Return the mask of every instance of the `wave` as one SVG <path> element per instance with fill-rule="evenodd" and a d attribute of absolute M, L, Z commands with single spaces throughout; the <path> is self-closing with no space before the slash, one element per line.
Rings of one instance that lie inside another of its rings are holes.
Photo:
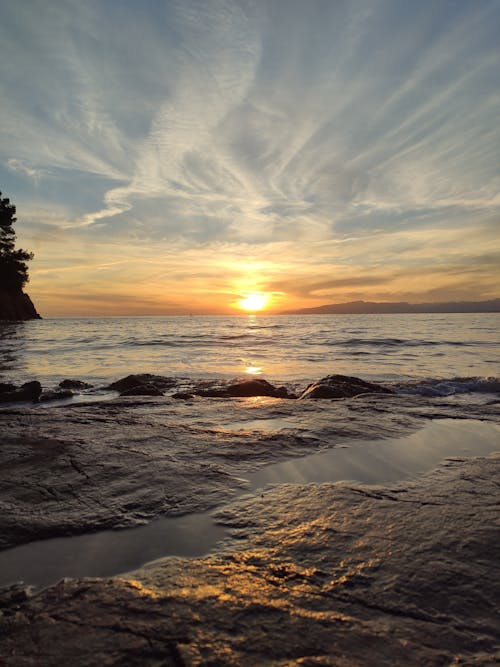
<path fill-rule="evenodd" d="M 236 340 L 235 346 L 238 341 L 247 341 L 251 342 L 252 346 L 259 345 L 269 345 L 269 341 L 258 338 L 248 334 L 241 334 L 239 335 L 226 335 L 214 337 L 206 336 L 201 336 L 194 338 L 184 338 L 176 337 L 171 339 L 129 340 L 121 344 L 127 347 L 155 347 L 159 346 L 176 348 L 185 347 L 189 347 L 195 350 L 210 346 L 221 347 L 232 344 Z"/>
<path fill-rule="evenodd" d="M 395 389 L 400 392 L 420 395 L 430 397 L 449 396 L 457 394 L 474 393 L 500 393 L 500 378 L 496 377 L 457 377 L 452 379 L 433 378 L 405 383 L 399 383 L 395 385 Z"/>
<path fill-rule="evenodd" d="M 323 345 L 345 347 L 351 346 L 398 347 L 411 347 L 444 346 L 467 347 L 482 346 L 493 345 L 488 341 L 455 341 L 445 340 L 441 341 L 421 339 L 382 338 L 352 338 L 339 340 L 323 341 Z"/>

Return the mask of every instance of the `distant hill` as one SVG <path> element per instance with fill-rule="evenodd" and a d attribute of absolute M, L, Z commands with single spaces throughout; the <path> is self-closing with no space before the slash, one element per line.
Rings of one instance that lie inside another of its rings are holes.
<path fill-rule="evenodd" d="M 329 304 L 317 307 L 285 311 L 281 314 L 361 314 L 406 313 L 481 313 L 500 312 L 500 298 L 476 302 L 472 301 L 433 303 L 419 303 L 413 304 L 406 302 L 378 302 L 356 301 L 338 304 Z"/>

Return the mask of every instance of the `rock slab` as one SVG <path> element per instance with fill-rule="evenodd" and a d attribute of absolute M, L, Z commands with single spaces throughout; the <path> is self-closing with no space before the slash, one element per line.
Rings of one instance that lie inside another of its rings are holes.
<path fill-rule="evenodd" d="M 218 520 L 231 528 L 234 538 L 222 552 L 197 560 L 170 558 L 159 561 L 122 579 L 64 581 L 34 596 L 20 588 L 0 591 L 0 651 L 5 667 L 87 665 L 192 665 L 301 667 L 323 665 L 342 667 L 444 666 L 485 667 L 497 665 L 500 657 L 498 557 L 500 545 L 498 516 L 500 456 L 471 460 L 453 460 L 416 483 L 377 488 L 346 483 L 275 487 L 258 497 L 242 499 L 218 513 Z"/>

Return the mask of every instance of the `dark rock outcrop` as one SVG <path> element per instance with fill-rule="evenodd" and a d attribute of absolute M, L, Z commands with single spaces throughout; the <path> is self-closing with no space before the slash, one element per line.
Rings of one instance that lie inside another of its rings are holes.
<path fill-rule="evenodd" d="M 281 387 L 277 388 L 264 379 L 255 379 L 251 380 L 238 382 L 219 389 L 196 390 L 195 394 L 199 396 L 210 397 L 245 397 L 266 396 L 280 398 L 294 398 L 294 396 L 290 395 L 285 387 Z"/>
<path fill-rule="evenodd" d="M 171 388 L 176 385 L 176 380 L 171 378 L 147 373 L 142 374 L 133 374 L 119 380 L 110 384 L 107 389 L 120 392 L 120 395 L 162 395 L 164 390 Z M 155 388 L 159 393 L 154 394 L 146 393 L 138 393 L 140 388 Z M 136 393 L 132 393 L 124 394 L 131 390 L 137 390 Z"/>
<path fill-rule="evenodd" d="M 39 398 L 42 393 L 42 389 L 41 385 L 37 380 L 23 384 L 20 388 L 7 391 L 0 392 L 0 403 L 19 402 L 27 401 L 38 402 Z"/>
<path fill-rule="evenodd" d="M 41 319 L 34 306 L 29 296 L 21 290 L 8 290 L 0 289 L 0 321 L 21 321 L 35 319 Z"/>
<path fill-rule="evenodd" d="M 368 393 L 379 393 L 390 394 L 394 393 L 392 390 L 377 384 L 365 381 L 359 378 L 341 375 L 330 375 L 308 386 L 305 391 L 301 394 L 300 399 L 332 399 L 349 398 Z"/>

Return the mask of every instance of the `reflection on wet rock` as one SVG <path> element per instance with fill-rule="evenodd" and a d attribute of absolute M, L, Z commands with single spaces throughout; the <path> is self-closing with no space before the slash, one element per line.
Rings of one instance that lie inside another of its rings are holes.
<path fill-rule="evenodd" d="M 304 401 L 278 400 L 272 397 L 253 397 L 236 400 L 207 400 L 177 401 L 167 397 L 128 397 L 93 403 L 71 403 L 56 407 L 46 404 L 43 408 L 4 404 L 0 413 L 2 444 L 0 451 L 0 549 L 35 540 L 111 528 L 122 528 L 142 524 L 163 515 L 175 515 L 206 510 L 227 499 L 244 484 L 241 477 L 270 463 L 338 446 L 353 440 L 396 437 L 418 428 L 429 418 L 442 417 L 479 418 L 498 422 L 498 405 L 459 403 L 416 396 L 365 394 L 359 400 L 329 401 Z"/>
<path fill-rule="evenodd" d="M 240 539 L 227 543 L 223 552 L 201 559 L 166 558 L 122 578 L 111 580 L 66 580 L 32 597 L 11 589 L 0 594 L 0 652 L 6 665 L 34 664 L 42 655 L 46 665 L 65 666 L 70 655 L 73 664 L 208 665 L 228 666 L 285 665 L 395 666 L 496 665 L 500 638 L 497 613 L 500 591 L 498 579 L 498 542 L 496 514 L 500 457 L 451 461 L 416 483 L 371 487 L 348 484 L 286 485 L 270 489 L 262 496 L 238 500 L 219 517 Z"/>

